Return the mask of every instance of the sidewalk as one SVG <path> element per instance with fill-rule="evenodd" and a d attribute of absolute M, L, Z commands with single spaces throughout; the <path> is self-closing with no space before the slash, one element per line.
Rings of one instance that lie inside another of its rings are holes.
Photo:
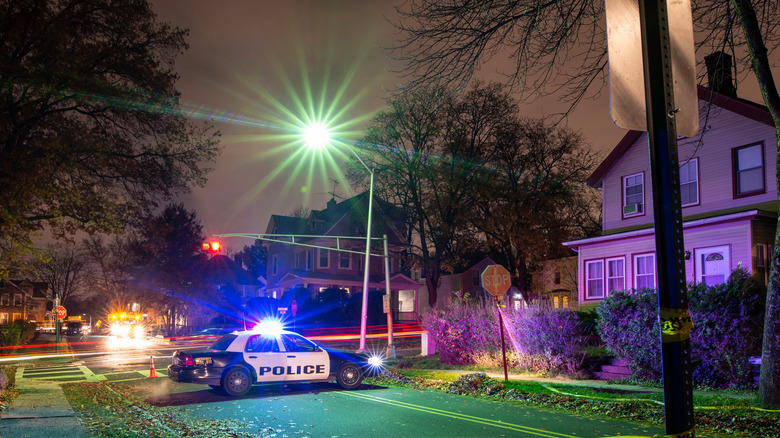
<path fill-rule="evenodd" d="M 53 382 L 21 378 L 23 368 L 19 367 L 16 373 L 16 388 L 19 392 L 19 396 L 15 398 L 7 410 L 0 414 L 0 437 L 52 438 L 60 436 L 72 438 L 86 438 L 87 436 L 77 416 L 69 404 L 59 383 Z"/>
<path fill-rule="evenodd" d="M 20 366 L 16 370 L 15 388 L 19 391 L 19 395 L 12 401 L 5 412 L 0 413 L 0 438 L 51 438 L 55 437 L 84 438 L 88 437 L 75 413 L 66 398 L 59 382 L 23 378 L 24 367 Z M 37 338 L 32 344 L 49 342 Z"/>

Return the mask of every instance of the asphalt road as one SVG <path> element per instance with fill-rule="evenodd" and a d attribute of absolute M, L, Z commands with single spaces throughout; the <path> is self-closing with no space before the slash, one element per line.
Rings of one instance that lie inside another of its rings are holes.
<path fill-rule="evenodd" d="M 181 409 L 194 419 L 209 420 L 235 420 L 246 432 L 260 434 L 264 432 L 284 436 L 349 437 L 548 437 L 560 438 L 577 437 L 651 436 L 665 433 L 661 427 L 647 427 L 625 422 L 582 417 L 468 397 L 427 391 L 368 386 L 352 391 L 341 390 L 336 384 L 297 384 L 256 386 L 246 397 L 230 398 L 206 386 L 157 381 L 153 383 L 157 390 L 147 386 L 148 391 L 158 393 L 145 400 L 152 405 Z"/>

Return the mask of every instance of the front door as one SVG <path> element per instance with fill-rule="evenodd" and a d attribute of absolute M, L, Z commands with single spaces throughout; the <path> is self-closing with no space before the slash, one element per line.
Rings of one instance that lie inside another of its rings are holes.
<path fill-rule="evenodd" d="M 286 380 L 286 353 L 282 352 L 279 346 L 279 341 L 278 337 L 271 335 L 256 334 L 248 338 L 244 352 L 244 360 L 255 369 L 258 383 L 269 382 L 279 382 Z"/>
<path fill-rule="evenodd" d="M 287 367 L 286 378 L 288 381 L 311 380 L 326 379 L 330 372 L 329 368 L 330 362 L 328 353 L 301 336 L 293 334 L 283 334 L 279 337 L 285 350 Z"/>

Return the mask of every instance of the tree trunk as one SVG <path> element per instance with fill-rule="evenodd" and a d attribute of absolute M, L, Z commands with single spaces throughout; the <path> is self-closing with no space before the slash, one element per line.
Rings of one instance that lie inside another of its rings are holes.
<path fill-rule="evenodd" d="M 759 403 L 765 406 L 780 407 L 780 387 L 777 383 L 780 370 L 780 219 L 777 225 L 767 293 L 762 350 L 762 358 L 758 396 Z M 751 66 L 756 76 L 765 103 L 772 117 L 776 131 L 777 152 L 776 159 L 776 184 L 780 197 L 780 98 L 771 71 L 766 48 L 751 0 L 731 0 L 738 15 L 748 46 L 752 62 Z"/>

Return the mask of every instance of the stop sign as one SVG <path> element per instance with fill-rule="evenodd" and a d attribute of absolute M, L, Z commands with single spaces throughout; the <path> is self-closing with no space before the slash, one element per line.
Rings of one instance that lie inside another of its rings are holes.
<path fill-rule="evenodd" d="M 55 318 L 60 319 L 61 319 L 65 318 L 66 314 L 66 310 L 63 306 L 59 306 L 57 307 L 56 307 L 54 312 L 55 316 Z"/>
<path fill-rule="evenodd" d="M 482 284 L 484 288 L 490 293 L 495 296 L 503 295 L 508 290 L 511 285 L 511 277 L 509 271 L 500 265 L 488 265 L 481 275 Z"/>

